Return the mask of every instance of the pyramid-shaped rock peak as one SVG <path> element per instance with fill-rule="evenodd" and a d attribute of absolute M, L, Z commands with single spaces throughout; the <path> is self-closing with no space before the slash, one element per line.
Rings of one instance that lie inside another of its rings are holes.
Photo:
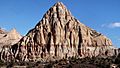
<path fill-rule="evenodd" d="M 52 26 L 54 23 L 59 22 L 59 23 L 63 28 L 65 24 L 70 20 L 71 20 L 72 16 L 71 14 L 61 2 L 59 2 L 57 3 L 47 11 L 45 15 L 44 15 L 42 20 L 37 24 L 38 26 L 42 23 L 43 24 L 50 24 Z"/>
<path fill-rule="evenodd" d="M 49 43 L 56 45 L 61 44 L 64 42 L 68 42 L 68 45 L 72 44 L 73 46 L 73 44 L 78 45 L 78 42 L 80 45 L 80 41 L 83 45 L 90 46 L 103 46 L 108 45 L 108 46 L 112 45 L 112 42 L 107 38 L 100 33 L 99 33 L 92 29 L 88 27 L 81 23 L 71 15 L 71 14 L 61 2 L 59 2 L 54 5 L 54 6 L 50 8 L 44 16 L 43 18 L 35 27 L 29 34 L 34 33 L 36 34 L 32 34 L 32 35 L 35 35 L 31 37 L 35 37 L 36 36 L 35 40 L 40 42 L 37 43 L 40 44 L 48 44 L 48 40 L 50 34 L 51 43 L 50 41 Z M 37 38 L 39 37 L 39 39 L 38 38 L 37 40 Z"/>
<path fill-rule="evenodd" d="M 81 23 L 71 15 L 70 11 L 68 11 L 66 7 L 60 2 L 59 2 L 54 5 L 54 6 L 49 9 L 43 17 L 41 21 L 39 21 L 39 23 L 33 29 L 29 31 L 27 35 L 22 38 L 16 45 L 13 45 L 11 49 L 13 50 L 14 58 L 15 59 L 24 61 L 37 60 L 44 60 L 46 61 L 59 59 L 71 57 L 84 57 L 101 56 L 110 56 L 114 55 L 114 51 L 112 50 L 116 49 L 112 46 L 112 42 L 105 36 L 88 27 Z"/>

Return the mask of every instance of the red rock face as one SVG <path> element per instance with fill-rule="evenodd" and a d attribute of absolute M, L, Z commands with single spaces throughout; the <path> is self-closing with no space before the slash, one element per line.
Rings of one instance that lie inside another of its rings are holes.
<path fill-rule="evenodd" d="M 41 21 L 31 30 L 29 31 L 27 35 L 22 38 L 16 45 L 14 45 L 9 49 L 13 50 L 11 52 L 13 57 L 15 57 L 11 59 L 14 59 L 24 61 L 29 61 L 34 60 L 32 61 L 41 60 L 45 61 L 56 60 L 71 57 L 84 57 L 101 56 L 111 56 L 115 54 L 114 51 L 114 49 L 116 48 L 112 47 L 112 42 L 105 36 L 86 26 L 73 17 L 71 14 L 61 2 L 59 2 L 54 5 L 54 6 L 49 9 L 43 17 Z"/>

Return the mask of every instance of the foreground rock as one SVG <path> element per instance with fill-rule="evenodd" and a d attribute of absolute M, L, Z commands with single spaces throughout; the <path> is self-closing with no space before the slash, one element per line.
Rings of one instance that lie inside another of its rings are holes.
<path fill-rule="evenodd" d="M 64 58 L 75 57 L 79 58 L 84 57 L 88 57 L 99 56 L 103 57 L 117 55 L 117 49 L 112 46 L 112 41 L 102 34 L 97 32 L 94 30 L 86 26 L 80 22 L 75 18 L 71 15 L 70 11 L 68 11 L 64 5 L 60 2 L 58 2 L 46 12 L 42 19 L 33 29 L 29 31 L 27 35 L 22 38 L 19 42 L 11 47 L 9 53 L 8 58 L 11 57 L 11 59 L 7 60 L 3 58 L 3 59 L 7 61 L 11 60 L 22 61 L 34 61 L 38 60 L 43 61 L 52 61 L 62 59 Z"/>

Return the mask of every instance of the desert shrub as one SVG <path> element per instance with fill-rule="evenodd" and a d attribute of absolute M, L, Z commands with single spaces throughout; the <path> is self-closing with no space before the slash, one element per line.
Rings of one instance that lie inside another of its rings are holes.
<path fill-rule="evenodd" d="M 1 60 L 0 61 L 0 67 L 4 65 L 6 64 Z"/>
<path fill-rule="evenodd" d="M 52 68 L 53 65 L 51 63 L 47 65 L 46 64 L 45 68 Z"/>
<path fill-rule="evenodd" d="M 120 64 L 120 54 L 116 57 L 115 62 L 116 64 Z"/>
<path fill-rule="evenodd" d="M 13 67 L 14 63 L 15 62 L 8 62 L 7 64 L 7 68 L 9 68 Z"/>

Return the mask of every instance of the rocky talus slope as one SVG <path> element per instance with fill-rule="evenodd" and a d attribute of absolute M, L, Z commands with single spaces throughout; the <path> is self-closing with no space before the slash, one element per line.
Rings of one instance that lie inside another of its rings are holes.
<path fill-rule="evenodd" d="M 32 29 L 28 32 L 26 36 L 25 36 L 16 44 L 10 47 L 9 55 L 6 57 L 9 59 L 2 59 L 8 61 L 12 60 L 21 61 L 34 61 L 38 60 L 45 61 L 52 61 L 62 59 L 64 58 L 75 57 L 81 58 L 86 57 L 100 56 L 103 57 L 108 56 L 117 55 L 117 50 L 116 48 L 112 46 L 112 41 L 102 34 L 86 26 L 80 22 L 75 18 L 71 15 L 70 11 L 60 2 L 58 2 L 47 11 L 40 22 Z M 5 56 L 4 54 L 3 56 Z"/>

